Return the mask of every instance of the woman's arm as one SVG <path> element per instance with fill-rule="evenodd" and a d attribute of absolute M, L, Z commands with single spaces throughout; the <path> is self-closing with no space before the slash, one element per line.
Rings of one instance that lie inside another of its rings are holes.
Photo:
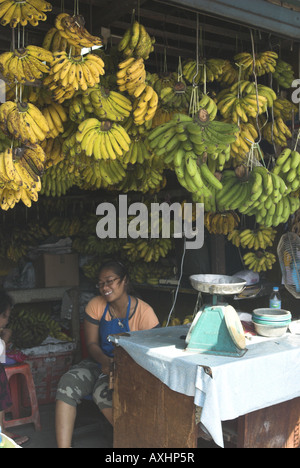
<path fill-rule="evenodd" d="M 91 358 L 98 363 L 101 364 L 102 372 L 108 375 L 110 370 L 111 360 L 109 357 L 104 354 L 99 345 L 99 326 L 91 323 L 85 319 L 84 324 L 84 329 L 85 333 L 86 345 L 88 352 Z"/>

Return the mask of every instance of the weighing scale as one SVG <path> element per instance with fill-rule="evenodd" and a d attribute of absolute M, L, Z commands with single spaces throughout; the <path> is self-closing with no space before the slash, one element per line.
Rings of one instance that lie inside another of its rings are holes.
<path fill-rule="evenodd" d="M 222 303 L 218 303 L 218 296 L 238 294 L 245 288 L 247 282 L 236 276 L 216 275 L 203 274 L 190 276 L 190 281 L 194 289 L 200 292 L 212 294 L 212 305 L 206 305 L 202 307 L 193 320 L 186 338 L 186 349 L 197 351 L 201 353 L 239 357 L 243 356 L 247 350 L 245 343 L 245 337 L 242 325 L 237 313 L 234 308 L 230 305 Z"/>

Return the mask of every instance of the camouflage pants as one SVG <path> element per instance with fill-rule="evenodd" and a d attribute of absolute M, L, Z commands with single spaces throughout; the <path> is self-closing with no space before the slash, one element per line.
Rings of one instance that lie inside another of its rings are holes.
<path fill-rule="evenodd" d="M 77 406 L 85 396 L 91 396 L 93 400 L 99 408 L 101 410 L 107 408 L 112 407 L 112 391 L 108 387 L 108 376 L 102 373 L 99 368 L 98 364 L 88 359 L 86 359 L 71 367 L 61 378 L 58 384 L 56 395 L 56 399 L 64 402 L 72 406 Z"/>

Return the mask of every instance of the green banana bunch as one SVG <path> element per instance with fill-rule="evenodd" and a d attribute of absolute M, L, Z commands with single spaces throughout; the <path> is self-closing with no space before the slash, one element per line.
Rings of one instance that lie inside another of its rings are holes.
<path fill-rule="evenodd" d="M 295 192 L 300 186 L 300 155 L 297 151 L 293 151 L 289 148 L 285 148 L 277 158 L 274 166 L 272 172 L 282 178 L 286 185 L 286 193 Z"/>
<path fill-rule="evenodd" d="M 294 71 L 292 66 L 286 62 L 280 59 L 278 59 L 277 64 L 273 73 L 273 76 L 280 86 L 286 89 L 290 88 L 295 78 L 294 77 Z"/>
<path fill-rule="evenodd" d="M 150 53 L 154 51 L 155 38 L 150 36 L 147 32 L 144 26 L 137 21 L 134 21 L 131 27 L 127 29 L 124 35 L 118 45 L 118 49 L 125 57 L 129 57 L 142 58 L 146 61 L 149 57 Z"/>

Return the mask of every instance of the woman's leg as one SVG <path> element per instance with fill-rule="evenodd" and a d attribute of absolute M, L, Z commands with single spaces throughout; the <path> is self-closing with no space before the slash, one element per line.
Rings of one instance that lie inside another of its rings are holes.
<path fill-rule="evenodd" d="M 55 416 L 55 422 L 56 436 L 57 444 L 58 448 L 70 448 L 71 446 L 74 427 L 77 412 L 77 408 L 57 399 L 56 405 Z"/>
<path fill-rule="evenodd" d="M 109 376 L 102 374 L 97 380 L 93 392 L 93 400 L 109 422 L 113 426 L 112 403 L 112 396 L 113 390 L 109 389 Z"/>

